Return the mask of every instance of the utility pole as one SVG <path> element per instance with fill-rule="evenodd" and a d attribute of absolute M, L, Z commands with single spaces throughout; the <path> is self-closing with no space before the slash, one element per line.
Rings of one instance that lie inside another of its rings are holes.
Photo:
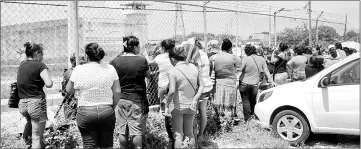
<path fill-rule="evenodd" d="M 318 24 L 319 16 L 320 18 L 323 13 L 323 10 L 317 18 L 316 21 L 316 45 L 318 45 L 318 37 L 319 39 L 318 34 Z"/>
<path fill-rule="evenodd" d="M 269 17 L 269 43 L 268 47 L 271 48 L 271 17 L 270 15 Z M 271 15 L 271 5 L 270 7 L 269 14 Z"/>
<path fill-rule="evenodd" d="M 347 27 L 346 29 L 347 25 L 347 13 L 346 15 L 345 23 L 344 34 L 344 41 L 346 41 L 346 35 Z"/>
<path fill-rule="evenodd" d="M 276 24 L 276 14 L 284 10 L 286 8 L 283 8 L 275 12 L 274 13 L 274 35 L 275 37 L 274 42 L 275 40 L 274 45 L 276 48 L 277 44 L 277 37 Z"/>
<path fill-rule="evenodd" d="M 207 42 L 208 41 L 207 34 L 208 34 L 207 31 L 207 25 L 206 10 L 206 4 L 210 2 L 208 1 L 206 2 L 204 2 L 203 11 L 204 26 L 204 50 L 207 54 L 208 53 Z"/>
<path fill-rule="evenodd" d="M 311 22 L 311 1 L 309 0 L 308 5 L 309 3 L 309 8 L 308 6 L 309 10 L 309 45 L 311 48 L 312 44 L 312 33 L 311 29 L 312 31 Z"/>

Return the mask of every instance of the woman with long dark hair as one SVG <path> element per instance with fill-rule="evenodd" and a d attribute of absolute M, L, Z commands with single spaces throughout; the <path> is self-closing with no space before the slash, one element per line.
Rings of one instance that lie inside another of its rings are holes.
<path fill-rule="evenodd" d="M 290 55 L 288 50 L 288 46 L 284 43 L 280 43 L 279 45 L 279 49 L 274 51 L 272 55 L 271 62 L 275 64 L 275 69 L 273 73 L 273 77 L 274 82 L 278 85 L 286 84 L 287 82 L 288 75 L 287 70 L 287 62 L 290 58 Z"/>
<path fill-rule="evenodd" d="M 24 44 L 26 57 L 22 55 L 21 63 L 18 69 L 17 77 L 17 81 L 18 93 L 20 98 L 19 105 L 19 110 L 21 114 L 25 117 L 27 121 L 23 134 L 23 138 L 29 148 L 45 148 L 44 144 L 42 142 L 43 138 L 43 134 L 45 127 L 47 119 L 48 121 L 47 113 L 46 96 L 43 87 L 51 88 L 53 86 L 53 82 L 50 77 L 49 73 L 48 68 L 42 61 L 43 61 L 44 50 L 42 44 L 31 44 L 28 42 Z M 20 54 L 23 54 L 22 50 Z"/>
<path fill-rule="evenodd" d="M 120 97 L 120 89 L 118 76 L 114 67 L 106 63 L 101 63 L 101 60 L 104 58 L 105 54 L 104 50 L 96 43 L 90 43 L 85 46 L 85 51 L 87 63 L 75 67 L 70 77 L 70 80 L 67 85 L 66 90 L 68 94 L 74 94 L 78 101 L 78 109 L 76 117 L 76 122 L 82 137 L 84 148 L 113 148 L 113 134 L 115 126 L 116 117 L 115 116 L 114 109 L 118 102 Z"/>
<path fill-rule="evenodd" d="M 140 52 L 139 42 L 139 38 L 132 36 L 128 36 L 123 38 L 124 54 L 115 58 L 110 63 L 116 70 L 119 77 L 119 82 L 121 89 L 121 98 L 118 103 L 116 108 L 116 112 L 119 136 L 120 148 L 127 148 L 127 141 L 129 137 L 132 137 L 132 143 L 135 148 L 142 148 L 142 138 L 143 134 L 146 129 L 146 122 L 148 115 L 149 109 L 149 105 L 148 101 L 146 97 L 146 83 L 145 78 L 149 78 L 150 74 L 149 68 L 147 60 L 144 57 L 136 55 Z"/>

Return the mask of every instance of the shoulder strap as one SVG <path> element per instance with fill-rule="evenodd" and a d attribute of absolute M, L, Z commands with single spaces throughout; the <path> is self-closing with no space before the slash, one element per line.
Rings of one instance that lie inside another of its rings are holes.
<path fill-rule="evenodd" d="M 286 60 L 282 59 L 283 60 L 278 67 L 275 68 L 273 74 L 273 79 L 274 81 L 275 74 L 278 70 L 283 64 Z"/>
<path fill-rule="evenodd" d="M 215 70 L 215 62 L 216 54 L 215 54 L 212 60 L 212 66 L 214 72 Z"/>
<path fill-rule="evenodd" d="M 257 67 L 258 71 L 259 74 L 259 71 L 260 73 L 259 68 L 254 58 L 254 57 L 251 56 L 255 63 Z"/>
<path fill-rule="evenodd" d="M 179 68 L 175 67 L 178 71 L 181 72 L 183 75 L 188 81 L 190 83 L 194 91 L 197 92 L 196 88 L 193 86 L 192 82 L 188 78 Z M 197 79 L 198 79 L 198 78 Z M 198 80 L 197 81 L 198 81 Z"/>

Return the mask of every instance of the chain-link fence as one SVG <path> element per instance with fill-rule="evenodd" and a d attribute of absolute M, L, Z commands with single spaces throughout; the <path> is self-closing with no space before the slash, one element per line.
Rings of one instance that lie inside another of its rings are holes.
<path fill-rule="evenodd" d="M 10 83 L 16 82 L 17 71 L 20 61 L 20 55 L 16 52 L 20 49 L 24 49 L 23 45 L 27 42 L 33 42 L 39 44 L 43 44 L 44 49 L 44 59 L 43 61 L 48 67 L 51 72 L 52 78 L 54 82 L 54 87 L 50 89 L 45 89 L 46 94 L 55 94 L 59 93 L 60 83 L 62 79 L 62 75 L 64 68 L 67 68 L 67 43 L 68 37 L 67 26 L 68 22 L 66 17 L 67 3 L 63 2 L 65 6 L 58 6 L 40 5 L 45 3 L 41 1 L 39 5 L 35 5 L 15 3 L 1 2 L 1 71 L 1 99 L 5 99 L 9 98 L 10 92 Z"/>
<path fill-rule="evenodd" d="M 84 55 L 84 47 L 87 43 L 94 42 L 99 43 L 106 53 L 103 63 L 109 62 L 122 52 L 122 37 L 130 35 L 136 36 L 140 39 L 141 49 L 141 54 L 146 51 L 151 54 L 158 43 L 163 39 L 174 38 L 180 42 L 184 39 L 192 37 L 198 37 L 203 41 L 204 29 L 204 21 L 203 2 L 156 2 L 148 1 L 144 2 L 120 1 L 78 1 L 78 15 L 79 51 L 80 55 Z M 9 99 L 10 91 L 10 83 L 15 82 L 18 68 L 20 55 L 16 51 L 23 48 L 24 42 L 32 42 L 43 44 L 45 48 L 44 55 L 44 62 L 49 68 L 54 85 L 51 89 L 45 89 L 47 96 L 55 95 L 61 99 L 61 84 L 63 77 L 64 69 L 68 69 L 69 55 L 75 52 L 75 48 L 69 46 L 69 41 L 74 41 L 70 28 L 72 24 L 68 21 L 70 13 L 69 4 L 72 2 L 64 1 L 38 1 L 34 2 L 26 1 L 1 1 L 1 99 Z M 249 43 L 268 45 L 274 45 L 274 28 L 276 24 L 277 42 L 288 42 L 292 44 L 301 43 L 308 38 L 308 23 L 306 10 L 301 10 L 297 13 L 279 12 L 276 18 L 276 23 L 273 15 L 279 8 L 271 8 L 267 6 L 260 6 L 244 3 L 238 7 L 238 2 L 212 1 L 206 5 L 206 24 L 208 41 L 213 39 L 220 40 L 224 38 L 230 38 L 234 44 L 237 40 L 239 45 Z M 147 95 L 151 105 L 160 104 L 157 95 L 158 70 L 157 66 L 151 65 L 151 77 L 147 85 Z M 329 28 L 321 28 L 321 26 L 327 26 L 333 28 L 338 35 L 343 35 L 343 27 L 342 18 L 332 19 L 328 16 L 323 16 L 318 23 L 320 31 L 319 35 L 327 32 Z M 323 35 L 318 39 L 322 41 L 328 41 L 336 36 Z M 293 31 L 301 30 L 299 35 L 291 36 L 293 32 L 288 32 L 287 28 Z M 241 54 L 241 50 L 237 49 L 234 53 Z M 312 20 L 312 28 L 316 21 Z M 176 7 L 177 3 L 183 5 Z M 314 20 L 316 14 L 312 14 Z M 240 10 L 237 14 L 235 10 Z"/>

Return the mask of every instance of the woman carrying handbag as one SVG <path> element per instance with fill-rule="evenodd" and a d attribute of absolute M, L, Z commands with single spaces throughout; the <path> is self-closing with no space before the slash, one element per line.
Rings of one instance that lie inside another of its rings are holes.
<path fill-rule="evenodd" d="M 239 80 L 239 89 L 241 96 L 243 104 L 243 110 L 245 123 L 246 122 L 250 121 L 254 112 L 254 108 L 256 104 L 256 99 L 258 92 L 260 80 L 260 72 L 264 72 L 267 77 L 269 82 L 274 86 L 275 84 L 271 78 L 271 76 L 268 70 L 266 62 L 263 57 L 257 56 L 255 55 L 256 49 L 255 47 L 249 44 L 245 48 L 245 52 L 247 56 L 247 57 L 243 58 L 242 61 L 241 69 L 242 73 Z"/>

